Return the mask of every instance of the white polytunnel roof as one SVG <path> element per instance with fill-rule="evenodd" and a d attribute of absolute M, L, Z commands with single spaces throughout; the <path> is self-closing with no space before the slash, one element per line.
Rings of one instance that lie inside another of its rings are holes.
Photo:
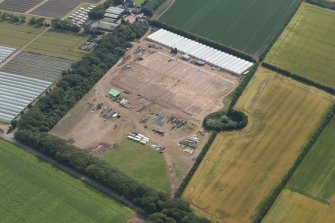
<path fill-rule="evenodd" d="M 19 75 L 2 72 L 0 70 L 0 121 L 4 122 L 9 123 L 19 115 L 21 111 L 22 111 L 49 87 L 53 83 L 45 81 L 27 77 Z"/>
<path fill-rule="evenodd" d="M 171 32 L 164 29 L 159 29 L 159 30 L 148 36 L 147 39 L 167 47 L 170 48 L 177 48 L 181 52 L 189 55 L 195 58 L 203 61 L 211 65 L 236 74 L 241 75 L 249 69 L 254 65 L 253 63 L 245 60 L 226 53 L 205 45 Z"/>
<path fill-rule="evenodd" d="M 4 62 L 7 58 L 13 54 L 16 50 L 15 48 L 5 47 L 4 46 L 0 46 L 0 64 Z"/>

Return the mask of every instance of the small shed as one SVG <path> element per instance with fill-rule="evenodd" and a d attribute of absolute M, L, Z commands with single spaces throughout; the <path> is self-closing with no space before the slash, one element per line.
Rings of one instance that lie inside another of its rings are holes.
<path fill-rule="evenodd" d="M 112 89 L 109 91 L 109 96 L 113 98 L 117 98 L 120 94 L 120 92 L 118 90 Z"/>
<path fill-rule="evenodd" d="M 120 102 L 120 105 L 123 106 L 123 107 L 128 109 L 129 108 L 129 104 L 128 100 L 124 99 L 123 98 Z"/>

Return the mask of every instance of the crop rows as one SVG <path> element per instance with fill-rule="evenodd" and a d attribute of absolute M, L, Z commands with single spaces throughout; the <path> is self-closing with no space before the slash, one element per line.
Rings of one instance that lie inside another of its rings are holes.
<path fill-rule="evenodd" d="M 73 61 L 60 58 L 54 57 L 33 53 L 26 52 L 22 52 L 4 66 L 1 70 L 5 72 L 19 74 L 25 76 L 47 81 L 52 82 L 56 81 L 61 76 L 61 72 L 69 68 L 72 62 Z"/>
<path fill-rule="evenodd" d="M 43 1 L 41 0 L 4 0 L 0 5 L 0 9 L 11 11 L 20 12 L 25 12 L 27 11 L 39 3 Z"/>
<path fill-rule="evenodd" d="M 82 2 L 82 0 L 49 0 L 49 1 L 42 5 L 36 9 L 32 11 L 32 14 L 42 16 L 54 18 L 62 18 Z"/>

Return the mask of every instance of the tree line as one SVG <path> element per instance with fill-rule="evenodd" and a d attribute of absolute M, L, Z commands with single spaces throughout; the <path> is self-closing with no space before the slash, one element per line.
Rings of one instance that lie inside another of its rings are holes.
<path fill-rule="evenodd" d="M 41 97 L 31 109 L 22 115 L 16 124 L 19 130 L 14 134 L 16 139 L 65 165 L 66 165 L 94 179 L 100 183 L 114 191 L 140 208 L 148 215 L 148 222 L 154 223 L 163 222 L 175 223 L 178 222 L 185 223 L 189 222 L 202 223 L 208 223 L 206 219 L 197 217 L 192 211 L 188 202 L 178 199 L 170 199 L 166 193 L 157 191 L 140 183 L 135 180 L 130 178 L 109 164 L 68 143 L 67 142 L 48 133 L 57 123 L 94 85 L 124 54 L 131 45 L 130 42 L 140 38 L 145 34 L 149 26 L 145 23 L 138 23 L 130 24 L 126 23 L 121 25 L 111 34 L 106 35 L 99 41 L 97 46 L 93 52 L 72 65 L 70 69 L 62 72 L 62 79 L 58 81 L 56 85 L 53 89 L 46 92 L 45 96 Z"/>
<path fill-rule="evenodd" d="M 332 10 L 335 10 L 335 2 L 331 2 L 326 0 L 307 0 L 305 1 L 311 4 L 319 6 L 324 8 L 328 8 Z"/>
<path fill-rule="evenodd" d="M 335 89 L 330 87 L 313 81 L 306 78 L 293 73 L 288 71 L 272 65 L 264 62 L 262 65 L 264 67 L 268 69 L 276 72 L 280 74 L 291 78 L 299 82 L 301 82 L 307 85 L 312 86 L 325 91 L 330 94 L 335 95 Z"/>
<path fill-rule="evenodd" d="M 37 27 L 44 26 L 48 26 L 50 25 L 45 22 L 45 18 L 41 17 L 35 18 L 37 17 L 31 17 L 27 22 L 27 18 L 25 16 L 21 15 L 17 15 L 4 12 L 0 12 L 0 22 L 6 21 L 7 22 L 15 24 L 22 24 L 28 22 L 28 25 Z"/>

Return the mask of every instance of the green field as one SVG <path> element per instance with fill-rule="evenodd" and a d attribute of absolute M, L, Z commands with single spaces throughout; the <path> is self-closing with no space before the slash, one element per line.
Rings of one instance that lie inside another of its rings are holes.
<path fill-rule="evenodd" d="M 18 49 L 22 47 L 28 43 L 32 40 L 40 33 L 45 29 L 45 27 L 39 28 L 34 28 L 25 24 L 19 25 L 11 24 L 4 22 L 0 22 L 0 46 L 4 46 L 11 47 Z"/>
<path fill-rule="evenodd" d="M 134 1 L 137 5 L 141 5 L 144 1 L 145 0 L 134 0 Z"/>
<path fill-rule="evenodd" d="M 242 111 L 248 115 L 249 119 L 247 127 L 241 131 L 225 132 L 218 134 L 205 157 L 195 173 L 183 194 L 182 197 L 189 201 L 197 213 L 219 222 L 245 223 L 252 222 L 253 218 L 258 211 L 259 206 L 263 201 L 279 183 L 298 157 L 298 155 L 311 135 L 319 125 L 325 113 L 332 103 L 333 98 L 327 94 L 314 88 L 309 87 L 260 67 L 236 104 L 235 108 Z"/>
<path fill-rule="evenodd" d="M 71 60 L 80 60 L 84 55 L 88 53 L 88 51 L 80 50 L 79 47 L 87 41 L 88 37 L 86 36 L 77 35 L 73 34 L 56 32 L 48 31 L 38 38 L 25 49 L 26 51 L 58 57 Z"/>
<path fill-rule="evenodd" d="M 265 60 L 268 63 L 321 84 L 334 88 L 335 88 L 335 46 L 334 42 L 335 38 L 335 11 L 304 3 L 275 44 L 268 55 Z"/>
<path fill-rule="evenodd" d="M 301 164 L 288 183 L 287 187 L 280 195 L 263 222 L 271 223 L 274 222 L 292 222 L 296 223 L 305 222 L 313 222 L 317 223 L 330 222 L 335 222 L 335 206 L 333 202 L 335 198 L 335 146 L 335 117 L 324 130 L 319 138 Z"/>
<path fill-rule="evenodd" d="M 268 45 L 270 40 L 277 34 L 297 5 L 300 0 L 254 0 L 250 1 L 240 0 L 212 0 L 208 1 L 200 0 L 177 0 L 174 4 L 159 20 L 163 22 L 181 29 L 198 35 L 251 54 L 258 56 L 264 49 Z"/>
<path fill-rule="evenodd" d="M 165 160 L 163 155 L 154 150 L 148 146 L 144 146 L 138 143 L 129 140 L 125 140 L 117 149 L 111 151 L 102 158 L 113 166 L 118 168 L 124 173 L 133 178 L 146 185 L 162 191 L 168 192 L 170 191 L 170 187 L 167 174 L 168 172 Z"/>
<path fill-rule="evenodd" d="M 62 222 L 126 222 L 135 212 L 119 204 L 76 179 L 72 177 L 16 147 L 4 141 L 0 140 L 0 174 L 1 178 L 0 185 L 0 214 L 2 223 L 22 222 L 49 223 L 53 222 L 57 223 Z"/>

